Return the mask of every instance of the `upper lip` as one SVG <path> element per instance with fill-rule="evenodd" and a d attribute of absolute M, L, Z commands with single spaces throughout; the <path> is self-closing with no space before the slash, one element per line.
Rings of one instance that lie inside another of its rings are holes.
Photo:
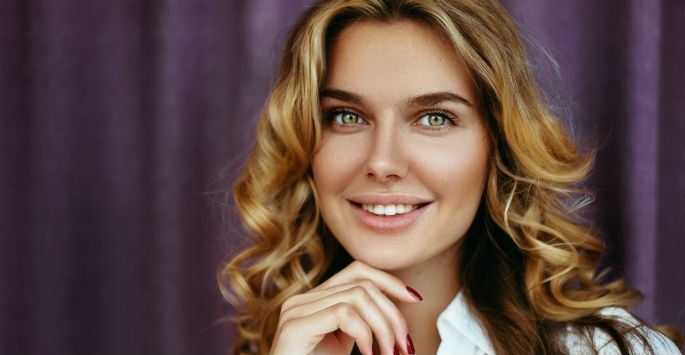
<path fill-rule="evenodd" d="M 426 204 L 432 202 L 432 200 L 414 195 L 406 194 L 389 193 L 387 194 L 367 194 L 357 195 L 347 200 L 358 204 L 377 205 L 400 204 L 411 205 Z"/>

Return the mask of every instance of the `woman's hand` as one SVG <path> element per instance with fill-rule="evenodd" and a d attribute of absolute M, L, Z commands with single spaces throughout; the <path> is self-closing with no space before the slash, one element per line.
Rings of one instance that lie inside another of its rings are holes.
<path fill-rule="evenodd" d="M 271 351 L 271 355 L 330 354 L 350 355 L 355 343 L 361 352 L 367 355 L 376 354 L 373 347 L 374 336 L 381 354 L 413 354 L 413 346 L 409 337 L 407 324 L 403 316 L 388 296 L 398 301 L 410 303 L 421 302 L 421 297 L 396 277 L 360 262 L 355 261 L 328 280 L 306 293 L 293 296 L 286 300 L 282 306 L 278 325 Z"/>

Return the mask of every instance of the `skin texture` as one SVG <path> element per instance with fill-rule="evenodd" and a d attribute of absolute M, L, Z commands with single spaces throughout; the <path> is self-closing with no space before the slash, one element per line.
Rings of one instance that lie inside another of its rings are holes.
<path fill-rule="evenodd" d="M 362 352 L 371 354 L 371 343 L 375 338 L 382 354 L 392 354 L 395 346 L 402 354 L 411 352 L 405 336 L 410 332 L 416 353 L 435 353 L 440 340 L 435 323 L 439 314 L 459 291 L 459 282 L 456 269 L 459 243 L 473 221 L 484 189 L 488 156 L 487 131 L 479 108 L 474 85 L 460 56 L 438 35 L 424 25 L 406 19 L 388 23 L 361 21 L 343 29 L 331 47 L 326 81 L 321 94 L 321 104 L 327 123 L 313 159 L 312 168 L 322 216 L 331 231 L 356 262 L 308 293 L 292 297 L 284 304 L 272 353 L 295 354 L 317 352 L 348 355 L 355 341 Z M 379 217 L 360 209 L 360 201 L 389 203 L 406 200 L 420 202 L 420 208 L 408 215 Z M 426 299 L 420 303 L 406 289 L 406 284 L 416 288 Z"/>

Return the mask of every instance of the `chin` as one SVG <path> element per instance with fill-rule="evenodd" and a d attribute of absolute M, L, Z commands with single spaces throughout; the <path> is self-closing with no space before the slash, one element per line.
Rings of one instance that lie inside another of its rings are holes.
<path fill-rule="evenodd" d="M 374 268 L 385 271 L 398 271 L 412 266 L 417 264 L 417 259 L 404 252 L 398 252 L 392 248 L 385 247 L 385 248 L 361 247 L 354 250 L 348 250 L 349 253 L 354 260 L 360 261 Z"/>

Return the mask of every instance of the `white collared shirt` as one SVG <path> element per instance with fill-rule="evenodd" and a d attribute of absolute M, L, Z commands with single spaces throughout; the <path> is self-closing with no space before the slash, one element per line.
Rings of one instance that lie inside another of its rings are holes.
<path fill-rule="evenodd" d="M 493 348 L 486 331 L 477 317 L 471 312 L 463 295 L 460 291 L 455 298 L 439 316 L 437 325 L 441 340 L 437 355 L 495 355 Z M 673 355 L 681 354 L 673 342 L 659 332 L 647 327 L 639 327 L 652 346 L 656 354 Z M 586 354 L 591 347 L 586 338 L 573 331 L 569 326 L 565 342 L 570 354 Z M 600 355 L 606 355 L 621 354 L 611 340 L 610 336 L 601 330 L 596 330 L 592 335 Z M 637 326 L 638 321 L 624 309 L 616 307 L 602 309 L 598 314 L 617 318 Z M 637 341 L 629 336 L 628 340 L 632 342 Z M 639 350 L 639 344 L 633 348 Z"/>

